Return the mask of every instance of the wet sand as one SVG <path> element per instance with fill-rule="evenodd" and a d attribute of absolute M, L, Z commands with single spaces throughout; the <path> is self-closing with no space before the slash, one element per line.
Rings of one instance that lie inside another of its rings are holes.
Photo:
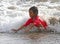
<path fill-rule="evenodd" d="M 27 33 L 23 34 L 17 33 L 0 33 L 0 44 L 60 44 L 60 34 L 56 34 L 46 33 L 39 33 L 35 32 L 33 33 Z"/>

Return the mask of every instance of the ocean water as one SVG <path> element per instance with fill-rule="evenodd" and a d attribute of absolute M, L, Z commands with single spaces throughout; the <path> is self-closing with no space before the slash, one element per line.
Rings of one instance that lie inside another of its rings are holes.
<path fill-rule="evenodd" d="M 23 34 L 22 34 L 18 33 L 20 34 L 14 33 L 16 34 L 8 33 L 0 33 L 0 44 L 60 44 L 60 34 L 54 34 L 42 33 L 38 33 L 34 32 L 36 33 Z"/>
<path fill-rule="evenodd" d="M 0 32 L 12 32 L 11 28 L 12 29 L 15 28 L 16 29 L 20 26 L 22 25 L 28 20 L 29 16 L 29 8 L 33 6 L 34 6 L 38 7 L 39 13 L 38 15 L 48 23 L 48 27 L 52 28 L 51 29 L 51 30 L 55 30 L 56 32 L 60 32 L 60 0 L 16 0 L 18 1 L 14 0 L 0 0 Z M 49 28 L 48 29 L 49 31 Z"/>

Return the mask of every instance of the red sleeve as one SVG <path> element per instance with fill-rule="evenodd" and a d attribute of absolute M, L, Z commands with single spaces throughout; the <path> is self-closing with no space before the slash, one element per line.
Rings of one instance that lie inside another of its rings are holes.
<path fill-rule="evenodd" d="M 43 21 L 45 29 L 46 29 L 47 25 L 48 26 L 46 22 L 44 21 Z"/>
<path fill-rule="evenodd" d="M 28 18 L 28 21 L 22 26 L 28 26 L 32 21 L 31 17 L 29 20 Z"/>
<path fill-rule="evenodd" d="M 42 22 L 40 19 L 41 23 L 46 30 L 47 25 L 48 26 L 46 22 L 46 21 L 43 20 Z"/>

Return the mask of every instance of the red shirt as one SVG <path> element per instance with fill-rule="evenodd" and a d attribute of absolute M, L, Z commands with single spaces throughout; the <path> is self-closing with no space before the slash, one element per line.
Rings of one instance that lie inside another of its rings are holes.
<path fill-rule="evenodd" d="M 28 19 L 28 21 L 23 25 L 25 26 L 30 25 L 28 24 L 33 23 L 36 27 L 37 25 L 37 28 L 40 23 L 46 30 L 47 24 L 44 20 L 43 20 L 38 17 L 40 16 L 35 16 L 37 17 L 33 20 L 32 18 Z"/>

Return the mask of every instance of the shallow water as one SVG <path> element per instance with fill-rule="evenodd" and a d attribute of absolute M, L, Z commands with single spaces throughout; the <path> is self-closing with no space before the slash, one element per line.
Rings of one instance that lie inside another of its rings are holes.
<path fill-rule="evenodd" d="M 30 33 L 26 34 L 28 33 L 22 34 L 18 33 L 20 34 L 16 33 L 0 33 L 0 44 L 60 44 L 60 34 L 56 34 L 46 33 L 38 33 L 34 32 L 36 33 Z"/>

